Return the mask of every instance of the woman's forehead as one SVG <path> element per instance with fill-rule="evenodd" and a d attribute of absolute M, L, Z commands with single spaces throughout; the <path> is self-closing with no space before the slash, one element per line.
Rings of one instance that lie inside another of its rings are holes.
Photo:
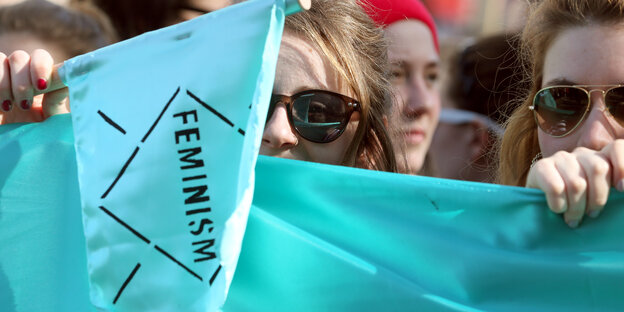
<path fill-rule="evenodd" d="M 346 84 L 338 72 L 332 66 L 328 58 L 311 43 L 300 36 L 295 35 L 289 32 L 285 32 L 281 44 L 278 61 L 274 88 L 276 92 L 287 95 L 308 89 L 318 89 L 331 91 L 347 95 L 351 95 L 345 88 Z"/>
<path fill-rule="evenodd" d="M 421 61 L 424 62 L 438 62 L 439 57 L 435 47 L 432 34 L 428 27 L 422 22 L 414 20 L 404 20 L 406 21 L 397 22 L 390 25 L 385 29 L 385 35 L 389 42 L 388 53 L 390 60 L 401 60 L 413 62 Z"/>
<path fill-rule="evenodd" d="M 624 82 L 624 59 L 621 51 L 624 51 L 624 31 L 623 27 L 603 26 L 584 26 L 569 28 L 561 32 L 554 40 L 546 52 L 544 60 L 543 77 L 542 86 L 554 80 L 563 79 L 580 84 L 598 85 Z"/>

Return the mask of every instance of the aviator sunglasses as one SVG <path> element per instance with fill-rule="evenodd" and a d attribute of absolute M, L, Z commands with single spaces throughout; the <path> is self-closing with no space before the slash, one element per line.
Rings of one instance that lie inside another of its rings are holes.
<path fill-rule="evenodd" d="M 271 98 L 267 119 L 267 125 L 273 113 L 277 104 L 282 103 L 286 106 L 287 114 L 290 124 L 299 136 L 309 141 L 317 143 L 328 143 L 337 139 L 344 131 L 353 112 L 360 110 L 360 105 L 356 100 L 341 94 L 323 90 L 307 90 L 295 94 L 291 96 L 273 94 Z"/>
<path fill-rule="evenodd" d="M 591 109 L 591 100 L 590 96 L 592 92 L 601 92 L 603 97 L 606 108 L 609 113 L 620 125 L 624 126 L 624 85 L 574 85 L 572 86 L 552 86 L 544 88 L 538 91 L 534 97 L 533 105 L 528 108 L 533 111 L 535 119 L 539 127 L 546 133 L 554 137 L 562 137 L 568 135 L 579 126 L 588 114 Z M 608 88 L 605 90 L 598 88 Z"/>

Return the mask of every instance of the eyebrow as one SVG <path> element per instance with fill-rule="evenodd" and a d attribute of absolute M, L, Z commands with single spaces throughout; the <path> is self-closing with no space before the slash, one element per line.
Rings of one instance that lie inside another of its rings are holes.
<path fill-rule="evenodd" d="M 579 83 L 563 78 L 557 78 L 552 80 L 551 80 L 544 84 L 543 87 L 547 87 L 551 86 L 562 85 L 568 86 L 571 85 L 578 85 L 582 86 L 588 84 L 583 84 Z M 624 81 L 620 81 L 620 82 L 612 85 L 623 85 L 624 85 Z M 595 86 L 608 86 L 613 84 L 598 84 Z M 594 84 L 589 84 L 592 85 Z"/>
<path fill-rule="evenodd" d="M 440 66 L 440 62 L 437 60 L 430 60 L 432 61 L 428 61 L 425 65 L 424 68 L 428 69 L 433 68 L 439 68 Z M 408 67 L 409 65 L 409 63 L 402 60 L 400 60 L 396 61 L 390 62 L 390 65 L 393 66 L 404 67 Z"/>
<path fill-rule="evenodd" d="M 544 87 L 559 85 L 579 85 L 579 83 L 574 82 L 570 80 L 563 78 L 555 78 L 543 84 L 543 88 Z"/>
<path fill-rule="evenodd" d="M 437 61 L 432 61 L 428 63 L 427 64 L 425 67 L 427 69 L 432 69 L 432 68 L 436 69 L 440 67 L 440 63 Z"/>

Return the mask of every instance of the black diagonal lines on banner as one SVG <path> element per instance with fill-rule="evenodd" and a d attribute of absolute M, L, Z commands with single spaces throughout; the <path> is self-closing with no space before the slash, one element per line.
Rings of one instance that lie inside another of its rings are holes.
<path fill-rule="evenodd" d="M 180 87 L 178 87 L 173 95 L 169 100 L 155 121 L 150 128 L 141 141 L 143 144 L 156 126 L 164 114 L 167 109 L 178 94 L 180 90 Z"/>
<path fill-rule="evenodd" d="M 187 94 L 192 98 L 198 103 L 208 110 L 214 114 L 219 118 L 226 123 L 231 127 L 235 127 L 234 123 L 231 121 L 226 117 L 211 106 L 200 99 L 194 94 L 188 90 L 187 89 Z M 244 136 L 245 134 L 244 130 L 240 128 L 238 128 L 238 133 Z"/>
<path fill-rule="evenodd" d="M 123 175 L 130 164 L 138 152 L 139 151 L 139 147 L 137 146 L 132 154 L 126 162 L 120 171 L 115 179 L 109 187 L 101 197 L 101 199 L 103 199 L 107 197 L 110 192 L 119 180 Z"/>
<path fill-rule="evenodd" d="M 126 132 L 120 125 L 115 122 L 105 114 L 101 111 L 99 109 L 97 113 L 104 119 L 105 123 L 106 122 L 115 128 L 123 134 L 124 134 L 125 136 Z"/>
<path fill-rule="evenodd" d="M 149 244 L 152 242 L 147 238 L 118 217 L 109 210 L 102 206 L 99 206 L 100 209 L 138 237 L 146 243 Z M 174 262 L 179 266 L 195 277 L 202 281 L 203 281 L 203 278 L 182 263 L 157 245 L 154 245 L 155 249 L 168 258 Z"/>
<path fill-rule="evenodd" d="M 130 274 L 126 279 L 121 287 L 118 291 L 116 296 L 114 299 L 113 304 L 116 304 L 120 296 L 126 287 L 132 279 L 138 270 L 141 266 L 140 262 L 139 264 L 138 262 L 137 264 Z"/>
<path fill-rule="evenodd" d="M 213 274 L 209 282 L 209 283 L 211 286 L 219 273 L 222 267 L 222 265 L 219 265 L 218 267 Z"/>
<path fill-rule="evenodd" d="M 99 208 L 123 226 L 129 230 L 139 238 L 148 244 L 152 243 L 151 242 L 151 241 L 137 231 L 118 217 L 111 212 L 103 206 L 99 206 Z"/>
<path fill-rule="evenodd" d="M 157 245 L 153 246 L 160 252 L 167 257 L 183 268 L 192 275 L 199 279 L 201 281 L 203 281 L 202 277 L 200 276 L 190 269 L 183 264 L 168 253 L 162 249 Z"/>

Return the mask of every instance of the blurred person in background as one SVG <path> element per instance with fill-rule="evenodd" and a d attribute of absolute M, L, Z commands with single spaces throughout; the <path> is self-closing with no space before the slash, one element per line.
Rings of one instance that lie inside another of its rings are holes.
<path fill-rule="evenodd" d="M 25 1 L 26 0 L 0 0 L 0 6 L 11 5 L 17 4 L 17 3 Z M 51 2 L 60 5 L 67 5 L 70 0 L 48 0 Z"/>
<path fill-rule="evenodd" d="M 67 6 L 62 6 L 43 0 L 27 0 L 14 5 L 0 7 L 0 65 L 0 81 L 7 81 L 1 77 L 8 77 L 10 70 L 19 71 L 27 67 L 32 58 L 43 64 L 52 64 L 53 60 L 61 61 L 107 45 L 115 41 L 116 37 L 109 21 L 104 14 L 94 7 L 88 4 L 74 4 Z M 0 87 L 0 124 L 9 123 L 16 120 L 23 121 L 40 121 L 58 111 L 67 111 L 66 104 L 50 106 L 51 111 L 41 111 L 43 96 L 33 97 L 33 93 L 23 86 L 34 84 L 41 90 L 49 89 L 48 80 L 40 77 L 50 77 L 51 71 L 39 67 L 32 69 L 38 78 L 33 81 L 12 81 L 13 88 Z M 47 94 L 46 98 L 58 102 L 58 98 L 67 98 L 67 88 Z M 45 53 L 42 49 L 50 53 Z"/>
<path fill-rule="evenodd" d="M 131 0 L 71 0 L 71 2 L 90 2 L 105 12 L 111 20 L 121 40 L 124 40 L 139 35 L 145 32 L 154 30 L 188 20 L 193 18 L 222 8 L 235 3 L 241 2 L 243 0 Z"/>
<path fill-rule="evenodd" d="M 399 158 L 399 165 L 405 164 L 401 171 L 410 174 L 432 175 L 431 161 L 427 155 L 437 124 L 441 105 L 439 88 L 440 60 L 437 34 L 435 25 L 432 17 L 423 4 L 418 0 L 369 0 L 364 5 L 366 11 L 377 24 L 384 28 L 385 37 L 388 41 L 388 58 L 391 65 L 390 72 L 395 106 L 394 113 L 390 118 L 389 123 L 395 132 L 397 145 L 402 145 L 404 152 L 397 152 L 403 160 Z"/>
<path fill-rule="evenodd" d="M 445 65 L 448 69 L 443 89 L 443 108 L 430 151 L 430 155 L 434 161 L 436 177 L 492 183 L 495 179 L 496 167 L 495 148 L 503 133 L 502 126 L 506 120 L 506 116 L 514 109 L 518 98 L 522 97 L 526 87 L 523 81 L 518 53 L 519 45 L 518 35 L 508 34 L 499 34 L 483 38 L 463 49 L 457 49 L 449 58 Z"/>

